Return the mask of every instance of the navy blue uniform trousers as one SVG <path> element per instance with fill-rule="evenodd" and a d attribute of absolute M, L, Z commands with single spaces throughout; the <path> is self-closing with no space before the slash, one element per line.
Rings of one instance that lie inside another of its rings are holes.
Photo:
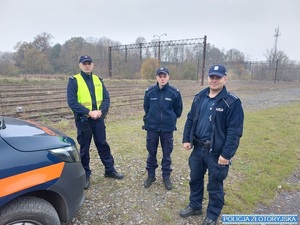
<path fill-rule="evenodd" d="M 159 142 L 160 140 L 163 155 L 161 163 L 162 169 L 162 176 L 164 179 L 169 178 L 172 171 L 171 166 L 172 161 L 171 158 L 171 154 L 173 150 L 173 132 L 165 132 L 151 131 L 147 130 L 146 145 L 148 152 L 147 164 L 146 168 L 148 172 L 148 176 L 155 176 L 155 171 L 158 166 L 157 159 L 157 150 Z"/>
<path fill-rule="evenodd" d="M 207 190 L 209 194 L 209 200 L 206 215 L 209 219 L 215 220 L 218 218 L 224 205 L 224 197 L 223 182 L 227 176 L 229 168 L 229 166 L 218 165 L 218 156 L 214 156 L 210 154 L 209 149 L 196 144 L 189 158 L 190 176 L 190 201 L 189 206 L 194 209 L 202 209 L 202 205 L 204 190 L 204 177 L 208 169 L 208 179 Z"/>
<path fill-rule="evenodd" d="M 114 159 L 111 154 L 110 147 L 106 140 L 106 128 L 104 123 L 104 119 L 95 120 L 88 118 L 84 121 L 80 120 L 76 121 L 77 133 L 77 140 L 80 146 L 80 152 L 81 162 L 88 178 L 91 174 L 91 170 L 89 165 L 90 161 L 90 147 L 92 136 L 96 147 L 97 148 L 98 154 L 105 168 L 105 173 L 107 174 L 111 173 L 115 171 L 114 164 Z"/>

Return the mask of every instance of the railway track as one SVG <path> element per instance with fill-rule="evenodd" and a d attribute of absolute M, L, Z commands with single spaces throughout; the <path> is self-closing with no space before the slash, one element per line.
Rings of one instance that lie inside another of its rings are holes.
<path fill-rule="evenodd" d="M 45 86 L 44 84 L 31 86 L 25 85 L 0 85 L 0 93 L 1 99 L 0 103 L 2 115 L 25 119 L 38 120 L 45 118 L 49 119 L 53 121 L 58 121 L 62 119 L 72 119 L 73 115 L 67 104 L 66 91 L 66 82 L 65 84 Z M 129 84 L 125 85 L 113 84 L 106 85 L 110 95 L 111 100 L 110 115 L 115 115 L 121 112 L 128 112 L 132 113 L 138 110 L 142 110 L 144 93 L 147 87 L 154 84 L 149 82 L 150 83 L 136 84 Z M 183 98 L 193 96 L 195 92 L 192 86 L 195 85 L 200 86 L 193 81 L 190 86 L 185 84 L 180 86 L 180 82 L 176 85 L 181 91 Z"/>

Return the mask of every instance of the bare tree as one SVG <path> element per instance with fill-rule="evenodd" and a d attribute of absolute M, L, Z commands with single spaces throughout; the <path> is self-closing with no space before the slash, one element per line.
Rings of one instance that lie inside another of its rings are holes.
<path fill-rule="evenodd" d="M 51 46 L 51 39 L 53 39 L 53 36 L 50 34 L 43 32 L 45 33 L 40 34 L 35 37 L 33 43 L 32 41 L 32 45 L 34 46 L 34 48 L 40 51 L 44 51 L 48 50 Z"/>

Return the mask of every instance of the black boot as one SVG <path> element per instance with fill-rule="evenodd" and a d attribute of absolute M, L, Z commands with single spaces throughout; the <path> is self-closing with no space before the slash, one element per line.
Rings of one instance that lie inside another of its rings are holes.
<path fill-rule="evenodd" d="M 155 177 L 149 176 L 148 177 L 144 182 L 144 187 L 147 188 L 151 186 L 152 184 L 156 179 Z"/>
<path fill-rule="evenodd" d="M 86 177 L 86 182 L 84 188 L 84 189 L 88 189 L 90 185 L 90 177 Z"/>
<path fill-rule="evenodd" d="M 202 214 L 202 210 L 200 209 L 194 209 L 189 206 L 185 207 L 187 208 L 181 210 L 180 212 L 180 216 L 183 217 L 187 217 L 195 215 L 200 215 Z"/>
<path fill-rule="evenodd" d="M 215 225 L 216 224 L 216 220 L 213 220 L 206 217 L 202 225 Z"/>
<path fill-rule="evenodd" d="M 163 182 L 165 186 L 165 187 L 167 190 L 171 190 L 172 188 L 172 184 L 169 178 L 165 178 L 164 180 L 163 178 Z"/>

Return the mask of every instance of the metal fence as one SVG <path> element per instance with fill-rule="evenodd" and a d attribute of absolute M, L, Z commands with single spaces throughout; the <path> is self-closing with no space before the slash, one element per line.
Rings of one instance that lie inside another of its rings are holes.
<path fill-rule="evenodd" d="M 146 43 L 142 43 L 126 45 L 112 46 L 109 47 L 108 59 L 109 63 L 109 77 L 126 78 L 138 78 L 142 76 L 142 68 L 146 63 L 151 64 L 155 68 L 163 66 L 169 68 L 172 74 L 175 79 L 196 79 L 203 74 L 203 70 L 205 58 L 206 46 L 206 36 L 200 38 L 166 41 L 157 41 Z"/>
<path fill-rule="evenodd" d="M 285 81 L 300 81 L 300 64 L 281 62 L 279 59 L 274 62 L 260 61 L 246 61 L 238 59 L 234 60 L 228 60 L 228 57 L 217 49 L 217 51 L 212 51 L 216 48 L 206 43 L 208 37 L 204 36 L 203 38 L 188 39 L 168 41 L 157 41 L 146 43 L 140 43 L 127 45 L 109 46 L 108 51 L 108 63 L 107 68 L 109 77 L 122 79 L 155 78 L 155 72 L 156 68 L 161 66 L 169 68 L 172 79 L 183 80 L 194 80 L 202 82 L 202 84 L 208 69 L 211 65 L 216 63 L 225 65 L 228 71 L 229 76 L 233 79 L 242 80 L 248 80 Z M 144 74 L 143 67 L 147 67 L 148 76 Z"/>

